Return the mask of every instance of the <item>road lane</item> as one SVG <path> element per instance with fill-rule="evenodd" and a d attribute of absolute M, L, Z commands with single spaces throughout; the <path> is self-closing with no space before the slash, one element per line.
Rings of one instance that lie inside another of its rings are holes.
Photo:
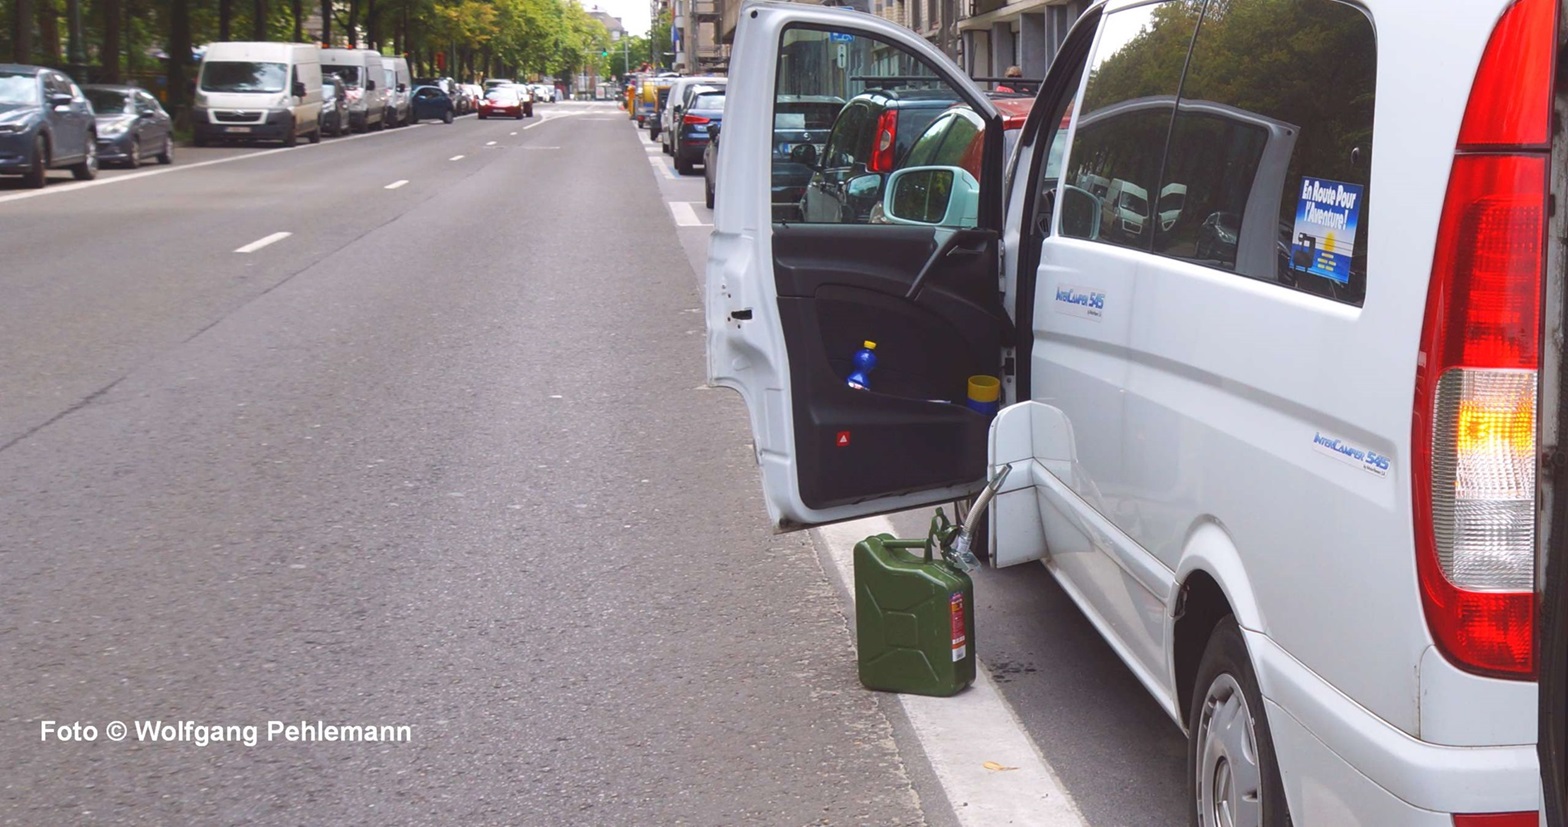
<path fill-rule="evenodd" d="M 424 128 L 405 141 L 433 162 L 336 168 L 334 185 L 357 190 L 354 209 L 315 210 L 291 238 L 256 253 L 267 289 L 235 289 L 191 312 L 185 339 L 142 343 L 119 381 L 0 452 L 0 583 L 4 583 L 0 819 L 8 823 L 655 824 L 917 824 L 926 822 L 876 696 L 857 690 L 843 616 L 806 537 L 768 535 L 738 399 L 703 389 L 700 299 L 637 145 L 619 120 L 530 127 L 509 146 L 474 150 L 470 170 L 444 185 L 423 184 L 426 167 L 446 165 L 455 145 Z M 39 719 L 326 722 L 412 724 L 412 744 L 38 744 Z M 318 165 L 325 152 L 274 155 L 230 201 L 205 169 L 183 187 L 207 206 L 179 216 L 219 254 L 188 254 L 189 262 L 237 261 L 229 235 L 248 241 L 275 230 L 270 190 L 301 186 L 274 158 Z M 60 318 L 14 316 L 32 338 L 56 335 Z M 148 313 L 202 292 L 175 280 Z M 409 177 L 409 186 L 386 194 L 388 177 Z M 85 324 L 72 334 L 89 343 L 100 329 Z M 250 222 L 211 217 L 233 209 Z"/>

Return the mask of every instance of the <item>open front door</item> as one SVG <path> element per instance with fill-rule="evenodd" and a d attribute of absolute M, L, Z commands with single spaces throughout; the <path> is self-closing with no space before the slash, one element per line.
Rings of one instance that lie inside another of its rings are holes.
<path fill-rule="evenodd" d="M 1002 155 L 1001 123 L 993 106 L 946 58 L 913 32 L 859 12 L 789 3 L 755 3 L 743 7 L 734 45 L 717 173 L 715 225 L 706 277 L 709 382 L 740 391 L 748 407 L 769 510 L 776 527 L 787 530 L 962 497 L 979 489 L 986 475 L 988 416 L 967 407 L 968 378 L 999 375 L 1009 325 L 998 298 Z M 848 387 L 854 355 L 872 341 L 877 362 L 865 391 Z M 953 107 L 968 107 L 976 117 L 951 117 Z"/>

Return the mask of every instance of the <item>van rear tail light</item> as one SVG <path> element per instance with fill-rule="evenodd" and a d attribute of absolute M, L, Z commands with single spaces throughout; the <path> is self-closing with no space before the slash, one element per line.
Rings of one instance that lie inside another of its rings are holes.
<path fill-rule="evenodd" d="M 1537 827 L 1540 823 L 1540 815 L 1537 811 L 1524 812 L 1475 814 L 1453 814 L 1454 827 Z"/>
<path fill-rule="evenodd" d="M 894 147 L 896 143 L 897 119 L 897 112 L 889 109 L 883 111 L 879 118 L 873 142 L 872 150 L 867 167 L 869 172 L 882 173 L 892 172 L 894 164 Z"/>
<path fill-rule="evenodd" d="M 1536 466 L 1536 399 L 1547 165 L 1544 154 L 1460 155 L 1455 158 L 1440 221 L 1419 364 L 1413 435 L 1418 567 L 1427 622 L 1441 651 L 1459 667 L 1480 674 L 1524 679 L 1533 675 Z"/>
<path fill-rule="evenodd" d="M 1486 146 L 1547 147 L 1556 7 L 1554 0 L 1521 0 L 1505 12 L 1492 32 L 1483 61 L 1474 80 L 1459 138 L 1460 148 L 1478 148 Z"/>

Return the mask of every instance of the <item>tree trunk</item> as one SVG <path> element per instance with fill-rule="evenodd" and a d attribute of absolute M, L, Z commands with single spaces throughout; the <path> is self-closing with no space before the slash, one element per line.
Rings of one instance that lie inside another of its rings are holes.
<path fill-rule="evenodd" d="M 168 80 L 168 102 L 177 116 L 188 122 L 189 89 L 187 79 L 187 70 L 191 55 L 192 37 L 188 0 L 169 0 L 170 21 Z"/>
<path fill-rule="evenodd" d="M 268 29 L 267 22 L 268 12 L 266 0 L 253 0 L 252 29 L 252 39 L 256 41 L 268 41 Z"/>
<path fill-rule="evenodd" d="M 13 8 L 12 25 L 12 44 L 13 48 L 12 59 L 17 64 L 31 64 L 33 60 L 33 30 L 35 11 L 34 0 L 15 0 Z"/>
<path fill-rule="evenodd" d="M 349 4 L 348 19 L 346 29 L 346 34 L 349 48 L 358 48 L 358 29 L 360 0 L 349 0 Z"/>
<path fill-rule="evenodd" d="M 366 39 L 368 48 L 378 50 L 380 46 L 378 12 L 375 0 L 365 0 L 365 19 Z"/>
<path fill-rule="evenodd" d="M 293 32 L 293 40 L 296 42 L 304 42 L 303 13 L 303 5 L 302 0 L 292 0 Z"/>
<path fill-rule="evenodd" d="M 41 0 L 38 4 L 38 22 L 40 39 L 45 63 L 58 67 L 63 62 L 60 46 L 59 13 L 54 0 Z"/>
<path fill-rule="evenodd" d="M 99 0 L 98 8 L 102 16 L 103 34 L 103 41 L 99 57 L 103 82 L 118 83 L 122 77 L 120 69 L 120 56 L 122 52 L 121 36 L 122 0 Z"/>
<path fill-rule="evenodd" d="M 219 41 L 227 42 L 232 40 L 233 0 L 219 0 L 218 9 Z"/>
<path fill-rule="evenodd" d="M 329 47 L 333 42 L 331 34 L 333 9 L 332 8 L 332 0 L 321 0 L 321 17 L 322 21 L 321 36 L 321 43 L 325 46 Z"/>

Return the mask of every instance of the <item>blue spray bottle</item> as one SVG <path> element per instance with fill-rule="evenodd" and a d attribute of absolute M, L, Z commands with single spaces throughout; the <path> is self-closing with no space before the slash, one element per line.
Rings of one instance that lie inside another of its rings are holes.
<path fill-rule="evenodd" d="M 870 390 L 869 375 L 877 363 L 877 358 L 875 353 L 876 343 L 868 340 L 863 342 L 863 348 L 857 351 L 852 358 L 853 371 L 847 378 L 848 387 L 860 390 Z"/>

